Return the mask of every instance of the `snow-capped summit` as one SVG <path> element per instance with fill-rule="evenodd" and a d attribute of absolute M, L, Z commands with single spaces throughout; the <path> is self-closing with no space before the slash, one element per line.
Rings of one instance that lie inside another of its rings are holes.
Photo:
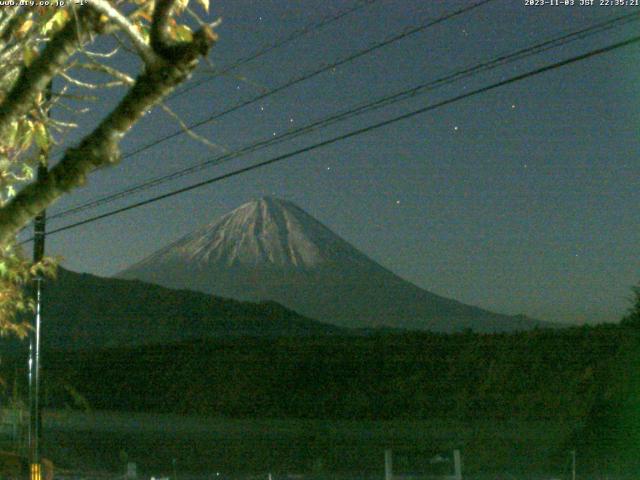
<path fill-rule="evenodd" d="M 327 236 L 324 227 L 304 212 L 289 202 L 269 197 L 264 198 L 245 204 L 225 216 L 210 228 L 206 229 L 185 245 L 193 254 L 193 258 L 202 262 L 221 261 L 228 265 L 267 266 L 312 268 L 323 260 L 318 244 Z"/>
<path fill-rule="evenodd" d="M 189 289 L 242 300 L 273 300 L 312 318 L 346 327 L 385 327 L 454 331 L 470 328 L 480 331 L 500 331 L 530 328 L 541 323 L 521 316 L 515 317 L 497 314 L 432 294 L 404 280 L 366 256 L 293 203 L 270 197 L 265 197 L 244 204 L 213 222 L 198 229 L 155 253 L 121 273 L 121 277 L 156 283 L 171 288 Z"/>
<path fill-rule="evenodd" d="M 326 263 L 361 261 L 361 254 L 315 219 L 291 202 L 271 197 L 265 197 L 246 203 L 213 222 L 202 227 L 166 247 L 134 266 L 130 270 L 143 268 L 147 265 L 180 262 L 187 262 L 193 267 L 204 268 L 208 265 L 228 267 L 300 269 L 312 269 Z"/>

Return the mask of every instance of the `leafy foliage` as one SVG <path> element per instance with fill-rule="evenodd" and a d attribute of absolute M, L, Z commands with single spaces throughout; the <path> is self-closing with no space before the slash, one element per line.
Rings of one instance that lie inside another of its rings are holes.
<path fill-rule="evenodd" d="M 198 39 L 189 25 L 179 18 L 189 7 L 189 0 L 120 0 L 112 3 L 99 0 L 82 6 L 69 2 L 63 7 L 51 1 L 51 6 L 7 6 L 0 10 L 0 199 L 0 335 L 11 333 L 24 336 L 27 330 L 18 315 L 33 307 L 24 289 L 36 275 L 52 275 L 55 263 L 51 258 L 32 266 L 16 246 L 15 236 L 26 223 L 55 200 L 83 182 L 86 174 L 119 158 L 118 141 L 146 111 L 163 99 L 195 66 L 199 57 L 206 54 L 215 36 L 193 11 L 188 12 L 201 26 Z M 70 130 L 79 126 L 78 116 L 92 108 L 106 119 L 80 142 L 81 154 L 74 157 L 65 142 Z M 85 92 L 118 87 L 129 88 L 118 109 L 110 111 Z M 45 162 L 55 150 L 66 152 L 55 173 L 47 180 L 34 179 L 34 172 L 39 162 Z M 119 57 L 134 49 L 143 61 L 144 71 L 135 79 L 136 71 L 119 71 Z M 201 7 L 208 11 L 208 0 L 197 0 Z M 104 52 L 105 46 L 120 45 L 110 52 Z M 92 43 L 96 51 L 88 50 Z M 164 70 L 165 76 L 156 75 Z"/>
<path fill-rule="evenodd" d="M 46 258 L 40 262 L 34 264 L 23 257 L 19 249 L 10 244 L 0 251 L 0 335 L 15 334 L 22 339 L 28 332 L 28 323 L 24 318 L 20 320 L 19 314 L 34 310 L 34 302 L 27 287 L 33 278 L 39 275 L 53 277 L 55 272 L 55 261 L 50 258 Z"/>

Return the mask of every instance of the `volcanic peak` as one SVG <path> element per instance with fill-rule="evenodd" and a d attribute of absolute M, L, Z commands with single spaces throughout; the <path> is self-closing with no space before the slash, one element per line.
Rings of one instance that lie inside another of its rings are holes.
<path fill-rule="evenodd" d="M 186 261 L 200 265 L 216 264 L 225 266 L 294 268 L 299 269 L 311 269 L 322 263 L 330 260 L 331 253 L 348 248 L 351 255 L 355 250 L 315 219 L 291 202 L 271 197 L 264 197 L 244 204 L 215 221 L 198 229 L 158 252 L 142 263 Z"/>

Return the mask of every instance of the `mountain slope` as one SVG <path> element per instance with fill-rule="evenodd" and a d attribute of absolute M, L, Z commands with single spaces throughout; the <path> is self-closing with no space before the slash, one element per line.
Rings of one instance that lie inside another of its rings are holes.
<path fill-rule="evenodd" d="M 44 312 L 46 322 L 43 326 L 43 342 L 50 347 L 67 349 L 171 343 L 187 340 L 247 335 L 257 336 L 318 335 L 336 333 L 338 328 L 305 318 L 273 302 L 250 303 L 221 298 L 198 292 L 183 290 L 178 291 L 137 281 L 103 278 L 87 274 L 79 274 L 60 268 L 57 280 L 47 282 L 44 291 Z"/>
<path fill-rule="evenodd" d="M 369 258 L 291 202 L 267 197 L 246 204 L 160 250 L 119 274 L 121 278 L 134 278 L 174 288 L 186 288 L 243 300 L 273 300 L 312 318 L 342 326 L 355 328 L 386 327 L 420 329 L 448 332 L 469 328 L 479 331 L 506 331 L 527 329 L 546 324 L 521 316 L 513 317 L 494 313 L 433 294 L 402 279 Z"/>

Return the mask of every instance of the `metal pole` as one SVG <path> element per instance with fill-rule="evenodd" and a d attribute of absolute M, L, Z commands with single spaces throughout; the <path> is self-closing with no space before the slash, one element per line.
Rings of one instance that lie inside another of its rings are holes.
<path fill-rule="evenodd" d="M 35 301 L 35 316 L 30 345 L 29 374 L 30 409 L 29 422 L 29 450 L 30 476 L 31 480 L 41 480 L 40 444 L 42 419 L 39 402 L 40 390 L 40 368 L 42 305 L 42 294 L 43 280 L 42 275 L 38 274 L 35 279 L 34 291 Z M 46 223 L 46 211 L 42 211 L 34 220 L 34 241 L 33 260 L 35 264 L 44 258 Z M 37 170 L 37 181 L 44 180 L 48 173 L 46 159 L 42 158 Z"/>
<path fill-rule="evenodd" d="M 36 277 L 34 286 L 35 314 L 33 329 L 30 338 L 29 379 L 29 431 L 28 435 L 29 449 L 30 480 L 41 480 L 41 466 L 40 447 L 42 420 L 40 406 L 40 366 L 42 306 L 42 291 L 44 279 L 39 272 Z M 46 228 L 46 210 L 42 210 L 34 219 L 34 238 L 33 259 L 34 263 L 40 262 L 44 257 Z M 40 151 L 36 181 L 40 182 L 46 180 L 48 173 L 48 150 L 43 147 Z M 46 102 L 51 99 L 52 86 L 50 82 L 45 89 Z"/>

